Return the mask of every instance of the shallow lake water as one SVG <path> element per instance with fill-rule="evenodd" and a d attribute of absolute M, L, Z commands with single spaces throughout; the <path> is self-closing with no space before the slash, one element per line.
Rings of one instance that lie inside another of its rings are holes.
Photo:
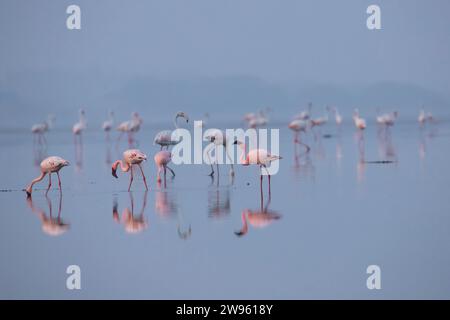
<path fill-rule="evenodd" d="M 77 155 L 70 130 L 49 131 L 47 147 L 35 146 L 29 131 L 0 132 L 0 159 L 3 166 L 0 183 L 0 298 L 58 298 L 239 299 L 290 299 L 329 298 L 333 299 L 426 298 L 450 298 L 450 186 L 449 160 L 450 144 L 450 125 L 444 122 L 420 131 L 416 123 L 398 122 L 384 139 L 379 138 L 375 125 L 370 123 L 364 135 L 363 145 L 358 144 L 354 128 L 348 124 L 338 131 L 332 122 L 317 133 L 317 140 L 310 134 L 305 140 L 312 148 L 308 155 L 300 148 L 295 155 L 292 132 L 280 125 L 280 170 L 272 179 L 270 199 L 265 179 L 261 199 L 258 168 L 237 166 L 234 181 L 229 180 L 227 166 L 221 166 L 219 182 L 208 177 L 210 169 L 207 165 L 172 165 L 177 177 L 158 187 L 153 156 L 159 149 L 153 145 L 153 136 L 161 128 L 145 127 L 137 135 L 139 148 L 150 157 L 143 167 L 149 181 L 149 191 L 145 193 L 142 180 L 137 174 L 131 193 L 127 192 L 128 175 L 120 172 L 118 181 L 111 176 L 110 160 L 115 160 L 127 146 L 125 139 L 117 149 L 115 143 L 107 144 L 102 131 L 89 130 L 84 134 L 82 153 Z M 23 188 L 40 173 L 37 164 L 44 155 L 59 155 L 72 163 L 61 171 L 63 191 L 60 195 L 54 175 L 52 188 L 46 197 L 47 178 L 37 185 L 31 200 L 27 200 Z M 378 265 L 381 269 L 381 290 L 369 290 L 366 285 L 368 265 Z M 77 264 L 81 269 L 81 290 L 68 290 L 66 267 Z M 248 230 L 241 235 L 243 213 L 248 222 Z M 50 215 L 61 222 L 57 229 L 49 223 Z M 388 159 L 393 163 L 371 163 Z"/>

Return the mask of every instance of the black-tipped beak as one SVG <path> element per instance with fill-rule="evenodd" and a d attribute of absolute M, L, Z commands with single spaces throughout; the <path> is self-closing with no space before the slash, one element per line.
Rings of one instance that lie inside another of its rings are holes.
<path fill-rule="evenodd" d="M 31 192 L 27 191 L 26 190 L 27 198 L 28 199 L 32 198 L 31 197 Z"/>
<path fill-rule="evenodd" d="M 234 234 L 239 237 L 241 237 L 245 235 L 246 233 L 242 231 L 235 231 Z"/>
<path fill-rule="evenodd" d="M 238 143 L 238 141 L 236 139 L 233 143 L 233 145 L 239 144 Z"/>
<path fill-rule="evenodd" d="M 118 178 L 117 173 L 116 175 L 116 170 L 112 169 L 112 176 L 115 176 L 113 177 Z"/>

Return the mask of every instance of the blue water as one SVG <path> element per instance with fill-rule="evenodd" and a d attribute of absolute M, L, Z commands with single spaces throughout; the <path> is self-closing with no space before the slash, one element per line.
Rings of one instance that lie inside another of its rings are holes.
<path fill-rule="evenodd" d="M 159 149 L 152 144 L 154 134 L 161 128 L 145 127 L 137 136 L 139 146 L 150 158 L 144 165 L 150 189 L 145 193 L 141 177 L 136 177 L 131 193 L 127 192 L 128 176 L 120 172 L 118 181 L 112 177 L 108 157 L 114 161 L 126 147 L 126 140 L 116 149 L 114 142 L 108 147 L 101 130 L 88 130 L 83 137 L 82 157 L 77 163 L 73 138 L 69 130 L 49 131 L 47 148 L 35 154 L 30 132 L 5 132 L 0 134 L 2 172 L 0 183 L 0 298 L 62 298 L 67 299 L 90 298 L 208 299 L 223 298 L 228 299 L 369 298 L 450 298 L 450 227 L 449 174 L 450 127 L 448 122 L 420 131 L 416 124 L 399 122 L 390 132 L 391 141 L 379 143 L 375 126 L 372 122 L 364 134 L 364 161 L 390 160 L 394 163 L 362 163 L 354 128 L 348 124 L 339 132 L 332 123 L 324 127 L 317 140 L 310 134 L 305 141 L 313 148 L 307 156 L 301 151 L 296 163 L 292 134 L 283 124 L 280 133 L 280 171 L 272 179 L 270 200 L 265 179 L 261 199 L 258 168 L 237 166 L 233 184 L 227 175 L 229 168 L 221 167 L 219 182 L 208 177 L 210 169 L 207 165 L 172 165 L 177 177 L 158 187 L 153 156 Z M 73 163 L 61 171 L 63 191 L 62 196 L 55 186 L 45 198 L 46 180 L 37 185 L 30 203 L 22 190 L 39 172 L 34 156 L 39 159 L 44 155 L 60 155 Z M 235 235 L 242 228 L 241 213 L 260 213 L 262 204 L 263 212 L 277 217 L 261 228 L 250 225 L 245 236 Z M 381 269 L 381 290 L 367 290 L 366 267 L 377 264 Z M 70 265 L 79 265 L 81 269 L 81 290 L 68 290 L 66 268 Z M 50 216 L 57 219 L 60 204 L 60 222 L 67 224 L 57 237 L 44 232 L 43 223 Z M 126 222 L 131 210 L 141 233 L 127 233 Z M 331 133 L 330 138 L 319 137 Z"/>

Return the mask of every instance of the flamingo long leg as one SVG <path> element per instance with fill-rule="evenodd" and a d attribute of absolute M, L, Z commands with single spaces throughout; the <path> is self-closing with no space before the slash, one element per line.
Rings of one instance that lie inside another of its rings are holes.
<path fill-rule="evenodd" d="M 141 166 L 141 164 L 138 164 L 139 167 L 142 175 L 143 179 L 146 189 L 147 191 L 148 189 L 148 188 L 145 175 Z"/>
<path fill-rule="evenodd" d="M 130 179 L 128 191 L 130 191 L 131 186 L 133 181 L 133 168 L 131 164 L 130 166 Z"/>
<path fill-rule="evenodd" d="M 59 190 L 62 191 L 61 185 L 61 181 L 59 173 L 59 171 L 57 171 L 57 175 L 58 179 Z"/>
<path fill-rule="evenodd" d="M 46 191 L 46 195 L 47 195 L 52 183 L 51 182 L 51 173 L 49 173 L 49 182 L 48 187 Z"/>

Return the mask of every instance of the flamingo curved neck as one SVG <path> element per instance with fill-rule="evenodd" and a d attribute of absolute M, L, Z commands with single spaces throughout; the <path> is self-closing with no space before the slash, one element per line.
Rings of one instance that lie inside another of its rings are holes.
<path fill-rule="evenodd" d="M 174 119 L 174 125 L 177 130 L 179 128 L 178 123 L 178 118 L 181 117 L 181 116 L 177 114 Z"/>
<path fill-rule="evenodd" d="M 121 160 L 117 160 L 113 165 L 114 169 L 116 170 L 119 165 L 120 165 L 121 170 L 124 172 L 128 172 L 130 168 L 130 165 L 126 162 Z"/>

